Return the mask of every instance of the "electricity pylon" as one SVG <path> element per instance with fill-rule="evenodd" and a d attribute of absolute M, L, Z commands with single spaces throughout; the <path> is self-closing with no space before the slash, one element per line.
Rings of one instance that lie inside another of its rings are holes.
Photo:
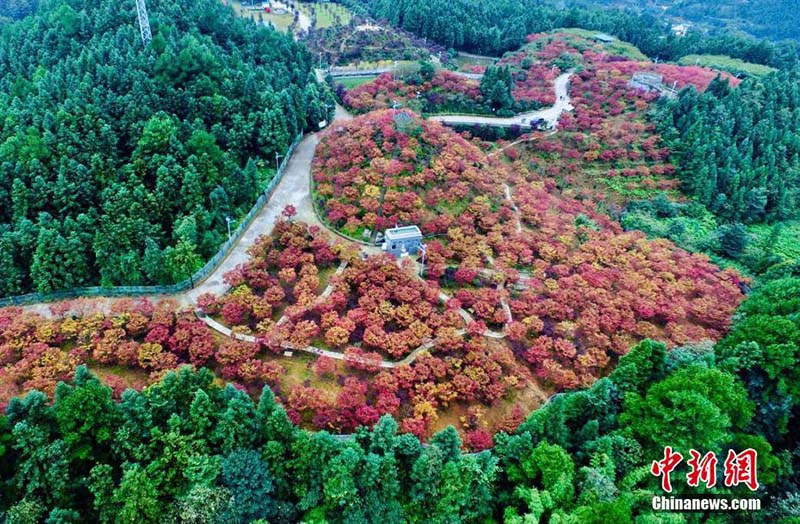
<path fill-rule="evenodd" d="M 150 25 L 145 0 L 136 0 L 137 11 L 137 15 L 141 36 L 142 44 L 146 47 L 152 38 Z"/>

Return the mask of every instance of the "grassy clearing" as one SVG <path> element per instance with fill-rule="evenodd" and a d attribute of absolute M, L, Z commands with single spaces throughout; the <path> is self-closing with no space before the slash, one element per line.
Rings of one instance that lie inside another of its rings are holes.
<path fill-rule="evenodd" d="M 353 89 L 360 86 L 372 81 L 376 78 L 371 76 L 369 77 L 344 77 L 336 79 L 336 83 L 340 83 L 348 89 Z"/>
<path fill-rule="evenodd" d="M 543 405 L 547 398 L 555 392 L 550 387 L 546 387 L 532 379 L 521 390 L 511 390 L 509 394 L 499 400 L 490 407 L 480 406 L 481 412 L 481 421 L 478 426 L 494 432 L 498 424 L 511 414 L 515 405 L 519 405 L 526 414 L 531 413 Z M 463 433 L 464 423 L 467 419 L 469 405 L 462 402 L 455 402 L 440 412 L 438 417 L 432 425 L 432 434 L 442 430 L 451 425 Z"/>
<path fill-rule="evenodd" d="M 287 32 L 290 26 L 293 22 L 293 15 L 289 13 L 279 14 L 271 13 L 267 13 L 262 10 L 254 10 L 248 9 L 249 3 L 242 4 L 242 2 L 235 0 L 222 0 L 224 4 L 232 7 L 237 15 L 265 24 L 272 24 L 276 30 L 283 32 Z M 260 3 L 255 4 L 260 6 Z"/>
<path fill-rule="evenodd" d="M 436 207 L 437 211 L 454 216 L 458 216 L 464 213 L 467 207 L 472 203 L 472 199 L 466 197 L 455 201 L 443 200 L 439 201 Z"/>
<path fill-rule="evenodd" d="M 617 39 L 613 43 L 601 44 L 609 55 L 625 56 L 634 60 L 649 61 L 649 58 L 645 55 L 636 47 L 626 42 Z M 592 40 L 594 40 L 595 36 L 601 32 L 575 28 L 569 28 L 565 29 L 555 29 L 549 33 L 566 33 Z"/>
<path fill-rule="evenodd" d="M 458 71 L 462 71 L 469 72 L 473 66 L 478 66 L 487 67 L 493 65 L 497 60 L 496 58 L 475 56 L 473 55 L 467 56 L 460 54 L 454 58 Z"/>
<path fill-rule="evenodd" d="M 316 16 L 316 28 L 323 28 L 331 27 L 335 25 L 345 25 L 349 24 L 353 16 L 352 12 L 342 5 L 331 3 L 323 3 L 319 4 L 311 3 L 300 3 L 298 7 L 310 17 Z"/>
<path fill-rule="evenodd" d="M 776 71 L 776 69 L 763 65 L 750 63 L 723 55 L 687 55 L 679 60 L 678 64 L 685 65 L 697 65 L 725 71 L 735 75 L 745 75 L 757 77 L 762 77 L 770 74 Z"/>
<path fill-rule="evenodd" d="M 121 381 L 124 386 L 132 388 L 138 387 L 150 383 L 149 374 L 145 371 L 140 369 L 136 369 L 118 365 L 112 366 L 95 363 L 90 363 L 88 367 L 90 371 L 104 382 L 111 377 L 116 377 L 116 379 Z"/>
<path fill-rule="evenodd" d="M 655 176 L 637 176 L 627 177 L 619 176 L 612 178 L 605 177 L 598 180 L 607 190 L 612 192 L 620 197 L 625 201 L 648 199 L 652 198 L 665 191 L 658 187 L 659 178 Z M 679 199 L 680 193 L 676 191 L 668 191 L 667 195 L 674 199 Z"/>
<path fill-rule="evenodd" d="M 324 291 L 328 284 L 332 275 L 334 275 L 338 268 L 335 266 L 322 269 L 319 272 L 320 285 L 318 291 L 318 295 L 321 295 Z"/>
<path fill-rule="evenodd" d="M 752 236 L 752 244 L 764 252 L 771 252 L 788 260 L 793 259 L 800 259 L 800 221 L 787 221 L 774 224 L 762 224 L 752 225 L 747 228 Z"/>

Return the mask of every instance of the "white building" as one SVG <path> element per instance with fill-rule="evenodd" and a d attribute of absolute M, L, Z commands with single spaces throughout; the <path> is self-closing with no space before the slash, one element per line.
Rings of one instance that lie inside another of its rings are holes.
<path fill-rule="evenodd" d="M 413 225 L 409 226 L 397 227 L 385 231 L 382 249 L 396 257 L 399 257 L 405 254 L 415 254 L 419 251 L 422 238 L 422 234 L 418 226 Z"/>

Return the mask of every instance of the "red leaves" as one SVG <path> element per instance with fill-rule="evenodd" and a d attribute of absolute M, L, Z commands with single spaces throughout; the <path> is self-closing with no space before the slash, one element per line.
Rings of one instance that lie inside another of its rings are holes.
<path fill-rule="evenodd" d="M 288 220 L 290 220 L 295 216 L 297 215 L 297 210 L 295 206 L 290 204 L 287 204 L 282 211 L 282 216 Z"/>
<path fill-rule="evenodd" d="M 426 82 L 416 85 L 412 85 L 400 80 L 394 80 L 392 73 L 384 73 L 372 81 L 347 91 L 343 101 L 349 107 L 359 113 L 383 109 L 391 108 L 395 100 L 403 106 L 407 106 L 410 101 L 416 99 L 419 92 L 419 99 L 428 100 L 439 106 L 447 106 L 456 101 L 470 101 L 477 104 L 483 102 L 483 95 L 478 81 L 461 76 L 449 71 L 438 71 L 430 82 Z"/>
<path fill-rule="evenodd" d="M 242 363 L 254 357 L 258 351 L 258 345 L 231 339 L 228 339 L 221 343 L 215 354 L 215 358 L 220 364 L 227 365 L 233 365 Z"/>
<path fill-rule="evenodd" d="M 428 242 L 426 282 L 384 256 L 363 261 L 317 228 L 281 219 L 271 236 L 260 238 L 251 249 L 251 260 L 224 276 L 233 289 L 225 297 L 199 296 L 197 307 L 240 331 L 256 334 L 259 345 L 226 339 L 219 347 L 205 325 L 169 306 L 129 301 L 117 303 L 111 315 L 34 322 L 17 309 L 0 310 L 0 393 L 35 386 L 49 391 L 90 355 L 95 366 L 130 366 L 157 375 L 180 364 L 211 365 L 226 379 L 239 381 L 253 392 L 265 384 L 277 385 L 292 421 L 340 432 L 375 423 L 383 412 L 400 417 L 402 429 L 424 437 L 434 429 L 440 411 L 458 403 L 491 405 L 529 382 L 533 373 L 558 389 L 580 387 L 608 372 L 612 359 L 646 336 L 676 344 L 721 336 L 740 297 L 737 274 L 720 271 L 703 257 L 686 254 L 665 241 L 650 242 L 640 234 L 623 232 L 620 225 L 596 211 L 598 202 L 625 203 L 597 181 L 604 177 L 629 191 L 675 187 L 668 152 L 642 115 L 654 98 L 627 89 L 628 76 L 643 65 L 629 60 L 601 60 L 587 49 L 582 72 L 571 81 L 575 113 L 563 117 L 561 133 L 550 137 L 534 133 L 527 149 L 506 149 L 506 159 L 488 158 L 473 141 L 406 111 L 409 122 L 398 124 L 395 112 L 383 111 L 341 125 L 325 134 L 313 164 L 313 180 L 325 214 L 333 224 L 353 234 L 398 223 L 418 223 L 426 235 L 436 235 Z M 527 52 L 505 58 L 518 71 L 516 97 L 541 101 L 553 94 L 550 84 L 557 73 L 548 63 L 523 65 Z M 321 356 L 310 366 L 315 376 L 287 376 L 281 363 L 264 357 L 262 349 L 282 354 L 284 342 L 343 352 L 343 362 Z M 466 446 L 477 451 L 492 445 L 491 432 L 484 421 L 464 422 Z M 575 51 L 562 42 L 542 39 L 538 57 L 547 63 Z M 668 66 L 660 69 L 666 78 L 703 85 L 705 73 Z M 457 91 L 469 84 L 446 73 L 433 79 L 429 92 Z M 494 427 L 513 431 L 526 414 L 518 405 Z M 382 360 L 399 360 L 421 347 L 412 364 L 382 369 Z M 62 317 L 81 306 L 67 302 L 52 311 Z M 506 332 L 505 340 L 486 338 L 487 327 Z M 456 298 L 440 303 L 440 283 Z M 387 93 L 392 79 L 380 77 L 375 85 Z M 341 259 L 350 263 L 341 275 L 332 275 Z M 459 313 L 463 306 L 475 320 L 467 325 Z M 282 215 L 290 220 L 298 211 L 288 205 Z M 504 183 L 513 194 L 514 206 L 506 198 Z M 362 102 L 356 89 L 349 96 Z"/>
<path fill-rule="evenodd" d="M 221 310 L 221 315 L 224 322 L 228 325 L 234 326 L 243 324 L 248 313 L 246 305 L 236 301 L 227 301 L 223 306 Z"/>
<path fill-rule="evenodd" d="M 502 209 L 503 198 L 499 186 L 491 181 L 503 177 L 506 168 L 502 163 L 490 161 L 476 146 L 437 122 L 423 120 L 408 111 L 402 111 L 411 121 L 398 128 L 395 111 L 379 111 L 340 125 L 343 132 L 328 132 L 321 141 L 312 168 L 313 178 L 317 192 L 324 200 L 324 212 L 331 224 L 349 234 L 359 234 L 362 227 L 381 230 L 399 223 L 415 223 L 428 233 L 446 233 L 450 225 L 445 217 L 452 207 L 466 211 L 458 213 L 463 236 L 467 237 L 480 228 L 489 228 L 503 220 L 491 211 L 491 203 Z M 480 196 L 488 201 L 477 209 L 470 205 Z M 467 242 L 468 249 L 474 253 L 478 242 Z M 380 148 L 375 146 L 376 140 L 382 144 Z"/>
<path fill-rule="evenodd" d="M 326 377 L 328 378 L 332 378 L 337 368 L 337 364 L 336 360 L 325 356 L 321 356 L 314 362 L 313 366 L 313 370 L 316 376 L 322 378 Z"/>
<path fill-rule="evenodd" d="M 464 437 L 464 446 L 475 452 L 481 451 L 487 449 L 492 448 L 494 444 L 493 442 L 492 435 L 485 429 L 476 429 L 467 431 Z"/>
<path fill-rule="evenodd" d="M 198 309 L 207 315 L 216 315 L 219 311 L 218 297 L 211 293 L 203 293 L 197 298 L 196 302 Z"/>

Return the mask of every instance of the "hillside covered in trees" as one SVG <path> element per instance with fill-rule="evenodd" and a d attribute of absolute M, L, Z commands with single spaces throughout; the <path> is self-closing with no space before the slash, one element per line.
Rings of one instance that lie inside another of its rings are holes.
<path fill-rule="evenodd" d="M 111 1 L 54 0 L 41 3 L 36 14 L 0 28 L 0 295 L 12 295 L 34 290 L 43 292 L 84 285 L 159 284 L 183 280 L 226 241 L 226 216 L 236 220 L 247 212 L 274 171 L 275 154 L 283 154 L 298 133 L 323 119 L 320 89 L 310 77 L 311 56 L 291 38 L 235 17 L 232 11 L 215 1 L 158 0 L 149 2 L 154 41 L 145 49 L 140 41 L 134 5 Z M 15 15 L 8 4 L 0 4 L 0 15 Z"/>
<path fill-rule="evenodd" d="M 717 28 L 744 31 L 756 37 L 776 40 L 800 38 L 800 13 L 796 8 L 797 4 L 792 0 L 664 0 L 660 1 L 650 0 L 568 0 L 567 6 L 604 6 L 639 9 L 652 13 L 665 14 L 676 18 Z"/>
<path fill-rule="evenodd" d="M 495 449 L 466 455 L 453 428 L 440 432 L 426 446 L 410 434 L 397 434 L 398 425 L 385 416 L 371 430 L 361 429 L 351 438 L 334 438 L 326 432 L 310 433 L 296 428 L 268 388 L 257 401 L 232 386 L 220 387 L 207 370 L 170 372 L 161 382 L 141 392 L 127 390 L 117 404 L 110 391 L 81 366 L 70 384 L 59 384 L 52 406 L 41 392 L 13 401 L 0 419 L 0 479 L 4 483 L 0 506 L 7 510 L 7 522 L 24 523 L 276 523 L 465 523 L 687 523 L 705 522 L 703 513 L 664 513 L 651 510 L 651 497 L 663 494 L 658 477 L 649 474 L 647 464 L 670 446 L 688 458 L 690 448 L 714 452 L 722 458 L 729 449 L 758 451 L 758 491 L 752 492 L 743 484 L 713 489 L 714 496 L 760 497 L 764 522 L 790 524 L 798 520 L 798 366 L 796 349 L 800 341 L 796 295 L 800 287 L 797 266 L 785 268 L 780 277 L 766 281 L 742 307 L 732 333 L 717 345 L 691 345 L 667 353 L 665 345 L 645 340 L 623 357 L 617 369 L 588 389 L 555 397 L 512 432 L 495 435 Z M 684 462 L 673 473 L 673 496 L 698 492 L 686 484 Z M 750 522 L 748 514 L 720 511 L 712 522 Z"/>
<path fill-rule="evenodd" d="M 404 75 L 387 74 L 339 96 L 362 116 L 344 115 L 296 148 L 297 177 L 271 197 L 284 211 L 247 230 L 247 252 L 199 294 L 76 300 L 0 309 L 0 524 L 799 524 L 800 514 L 800 232 L 797 48 L 734 36 L 672 35 L 668 25 L 647 15 L 593 8 L 559 9 L 547 0 L 336 0 L 372 17 L 353 45 L 378 58 L 384 20 L 415 35 L 415 53 L 431 43 L 501 56 L 479 68 L 481 80 L 441 69 L 456 53 Z M 0 0 L 0 295 L 86 284 L 172 282 L 226 239 L 226 217 L 240 218 L 274 173 L 274 163 L 302 129 L 316 130 L 333 96 L 313 79 L 314 56 L 292 38 L 238 19 L 218 0 L 150 0 L 154 40 L 142 47 L 132 6 L 107 0 Z M 418 113 L 435 109 L 504 114 L 557 101 L 569 106 L 548 131 L 498 128 L 492 135 L 475 119 L 459 131 Z M 780 68 L 779 72 L 745 80 L 695 63 L 680 65 L 663 60 L 703 51 L 721 53 Z M 656 512 L 652 499 L 672 496 L 758 501 L 759 512 Z M 394 225 L 417 224 L 424 238 L 420 253 L 395 258 L 365 241 Z M 631 79 L 646 71 L 680 92 L 636 88 Z M 750 479 L 735 479 L 737 453 L 758 453 Z M 698 452 L 717 457 L 693 485 L 689 473 Z M 666 445 L 682 457 L 665 489 Z M 319 39 L 328 48 L 356 22 Z M 596 40 L 600 30 L 640 45 Z M 553 90 L 557 76 L 569 79 L 564 90 Z"/>
<path fill-rule="evenodd" d="M 563 27 L 574 27 L 607 32 L 640 48 L 646 55 L 668 60 L 691 54 L 724 54 L 750 62 L 776 66 L 797 62 L 797 44 L 777 45 L 725 33 L 707 35 L 695 30 L 683 38 L 672 34 L 671 25 L 664 18 L 645 13 L 593 7 L 576 7 L 565 9 L 553 3 L 540 0 L 497 0 L 477 2 L 468 0 L 336 0 L 358 12 L 367 13 L 376 18 L 387 20 L 390 24 L 429 39 L 448 48 L 496 56 L 517 48 L 524 43 L 527 35 Z"/>
<path fill-rule="evenodd" d="M 760 81 L 748 81 L 733 90 L 725 82 L 717 82 L 702 94 L 688 89 L 676 100 L 666 105 L 661 114 L 660 126 L 671 150 L 675 153 L 685 189 L 714 213 L 725 219 L 743 222 L 757 222 L 796 218 L 800 209 L 800 102 L 799 73 L 795 71 L 772 76 Z"/>

